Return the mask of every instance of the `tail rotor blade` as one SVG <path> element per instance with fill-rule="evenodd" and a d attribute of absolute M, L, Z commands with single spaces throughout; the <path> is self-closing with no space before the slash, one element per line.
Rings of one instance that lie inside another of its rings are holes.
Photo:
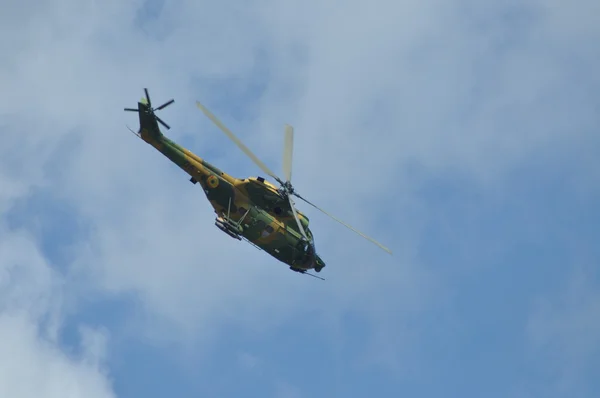
<path fill-rule="evenodd" d="M 170 126 L 168 125 L 162 120 L 157 116 L 155 116 L 156 120 L 163 125 L 166 129 L 170 129 Z"/>
<path fill-rule="evenodd" d="M 145 93 L 147 102 L 148 102 L 148 106 L 151 107 L 151 103 L 149 95 L 147 88 L 144 88 Z"/>
<path fill-rule="evenodd" d="M 171 100 L 162 105 L 155 109 L 157 110 L 161 110 L 165 108 L 173 103 L 174 103 L 174 99 L 171 99 Z"/>
<path fill-rule="evenodd" d="M 370 241 L 382 249 L 392 255 L 392 251 L 377 241 L 361 232 L 335 217 L 306 199 L 302 197 L 296 193 L 293 194 L 326 215 L 359 235 L 366 239 Z"/>
<path fill-rule="evenodd" d="M 291 182 L 292 172 L 293 148 L 293 142 L 294 132 L 293 127 L 289 125 L 285 125 L 284 149 L 283 154 L 283 176 L 287 182 Z"/>
<path fill-rule="evenodd" d="M 139 112 L 139 109 L 128 108 L 124 108 L 125 111 Z"/>

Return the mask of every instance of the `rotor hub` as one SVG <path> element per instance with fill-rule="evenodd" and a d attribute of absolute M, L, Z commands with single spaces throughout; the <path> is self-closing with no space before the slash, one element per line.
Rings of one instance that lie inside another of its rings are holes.
<path fill-rule="evenodd" d="M 282 184 L 281 185 L 281 192 L 285 195 L 293 195 L 295 191 L 290 181 L 287 181 Z"/>

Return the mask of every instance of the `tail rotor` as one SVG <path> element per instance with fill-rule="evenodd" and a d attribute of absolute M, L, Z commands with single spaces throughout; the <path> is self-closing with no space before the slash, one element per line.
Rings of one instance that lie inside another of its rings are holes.
<path fill-rule="evenodd" d="M 124 108 L 125 111 L 137 112 L 139 113 L 142 111 L 153 118 L 167 129 L 170 129 L 170 126 L 157 116 L 155 115 L 155 111 L 161 110 L 174 103 L 174 98 L 168 101 L 160 106 L 156 108 L 152 108 L 150 97 L 147 88 L 144 88 L 145 94 L 145 98 L 142 98 L 139 104 L 139 109 L 129 108 Z"/>

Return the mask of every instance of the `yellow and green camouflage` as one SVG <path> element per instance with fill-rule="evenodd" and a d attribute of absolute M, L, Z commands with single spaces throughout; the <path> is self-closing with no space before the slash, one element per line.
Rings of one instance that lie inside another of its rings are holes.
<path fill-rule="evenodd" d="M 282 198 L 276 187 L 260 177 L 240 179 L 231 176 L 165 136 L 160 130 L 157 121 L 169 128 L 164 122 L 155 116 L 149 101 L 144 98 L 138 104 L 138 109 L 125 109 L 139 112 L 140 129 L 136 135 L 155 148 L 189 175 L 191 183 L 200 184 L 217 215 L 215 225 L 233 238 L 246 240 L 287 265 L 295 271 L 303 272 L 313 268 L 318 272 L 326 265 L 314 251 L 314 246 L 307 243 L 300 232 L 288 200 Z M 313 237 L 309 227 L 309 219 L 303 214 L 296 210 L 305 233 L 312 242 Z M 168 103 L 159 108 L 165 107 Z"/>
<path fill-rule="evenodd" d="M 195 184 L 200 183 L 217 216 L 215 222 L 216 226 L 230 236 L 239 240 L 244 239 L 286 264 L 294 271 L 304 273 L 311 268 L 318 272 L 326 265 L 316 253 L 313 235 L 309 228 L 309 219 L 296 209 L 292 196 L 300 199 L 392 255 L 392 251 L 380 243 L 333 216 L 299 194 L 292 185 L 292 167 L 294 130 L 291 125 L 285 124 L 282 171 L 285 178 L 279 177 L 267 166 L 211 112 L 197 100 L 196 105 L 229 139 L 265 173 L 280 184 L 279 189 L 261 177 L 238 179 L 227 174 L 163 135 L 158 125 L 160 122 L 166 129 L 171 128 L 155 114 L 155 110 L 161 110 L 173 103 L 173 99 L 156 108 L 152 107 L 148 91 L 144 88 L 146 96 L 139 102 L 137 109 L 125 108 L 125 110 L 139 113 L 140 128 L 138 133 L 132 132 L 155 148 L 190 175 L 190 181 Z"/>

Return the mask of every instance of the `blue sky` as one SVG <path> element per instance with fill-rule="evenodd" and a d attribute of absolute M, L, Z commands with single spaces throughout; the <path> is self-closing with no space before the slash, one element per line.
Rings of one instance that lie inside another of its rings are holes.
<path fill-rule="evenodd" d="M 0 17 L 0 50 L 7 55 L 0 63 L 2 145 L 0 153 L 0 396 L 5 397 L 262 397 L 596 397 L 600 392 L 600 289 L 598 232 L 600 223 L 599 54 L 600 27 L 594 1 L 433 1 L 289 1 L 211 2 L 182 0 L 173 3 L 107 0 L 101 8 L 92 0 L 42 1 L 35 10 L 11 1 Z M 121 111 L 141 98 L 147 86 L 154 103 L 177 100 L 159 115 L 173 127 L 167 135 L 239 178 L 261 172 L 194 107 L 195 99 L 207 105 L 275 171 L 280 170 L 284 123 L 295 125 L 294 186 L 304 196 L 393 249 L 392 257 L 306 206 L 319 252 L 327 263 L 323 282 L 295 274 L 254 248 L 231 239 L 214 228 L 214 215 L 202 192 L 160 154 L 128 132 L 124 124 L 137 128 L 136 116 Z"/>

